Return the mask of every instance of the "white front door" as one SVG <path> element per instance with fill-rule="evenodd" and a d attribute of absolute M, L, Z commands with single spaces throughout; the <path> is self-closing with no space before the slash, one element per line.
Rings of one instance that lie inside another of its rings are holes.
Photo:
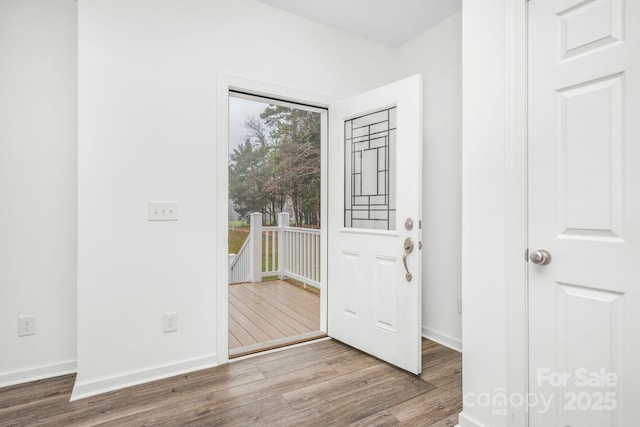
<path fill-rule="evenodd" d="M 640 0 L 531 0 L 529 4 L 529 286 L 530 355 L 529 383 L 531 394 L 530 425 L 534 427 L 568 426 L 577 427 L 640 426 L 640 233 Z M 545 253 L 545 249 L 551 257 L 545 266 Z M 551 402 L 548 408 L 541 398 Z"/>
<path fill-rule="evenodd" d="M 331 105 L 329 111 L 328 262 L 328 334 L 332 337 L 413 373 L 421 373 L 421 273 L 420 258 L 422 107 L 422 76 L 414 76 Z"/>

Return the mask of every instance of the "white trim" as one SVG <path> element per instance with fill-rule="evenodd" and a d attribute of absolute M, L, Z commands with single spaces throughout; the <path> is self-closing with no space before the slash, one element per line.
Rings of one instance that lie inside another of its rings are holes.
<path fill-rule="evenodd" d="M 507 374 L 505 386 L 508 394 L 526 395 L 528 391 L 528 294 L 527 284 L 528 264 L 523 256 L 528 245 L 528 212 L 527 201 L 528 197 L 527 164 L 528 117 L 527 80 L 528 55 L 527 44 L 528 31 L 527 0 L 506 1 L 505 21 L 506 40 L 505 53 L 506 114 L 505 145 L 505 231 L 504 235 L 505 257 L 506 300 L 505 359 Z M 509 425 L 524 427 L 528 425 L 528 413 L 524 404 L 518 407 L 509 407 Z"/>
<path fill-rule="evenodd" d="M 488 427 L 470 417 L 466 416 L 464 413 L 460 413 L 458 423 L 455 427 Z"/>
<path fill-rule="evenodd" d="M 320 243 L 320 270 L 321 274 L 320 285 L 320 328 L 323 333 L 328 333 L 328 323 L 327 319 L 328 307 L 328 285 L 327 281 L 328 271 L 328 176 L 328 164 L 329 142 L 328 136 L 329 132 L 329 110 L 321 116 L 321 127 L 325 130 L 321 134 L 321 216 Z M 332 98 L 331 102 L 336 101 Z"/>
<path fill-rule="evenodd" d="M 228 118 L 229 114 L 228 103 L 229 90 L 233 89 L 259 96 L 312 105 L 326 109 L 335 98 L 306 91 L 258 81 L 236 76 L 219 73 L 217 91 L 217 173 L 215 186 L 218 209 L 213 220 L 216 225 L 217 242 L 216 251 L 216 292 L 217 296 L 216 311 L 217 315 L 216 346 L 218 364 L 228 363 L 228 239 L 227 235 L 228 213 Z M 326 130 L 321 135 L 321 179 L 324 184 L 321 188 L 321 219 L 327 220 L 327 195 L 328 111 L 323 110 L 321 114 L 321 126 Z M 327 236 L 326 226 L 321 228 L 321 281 L 320 285 L 321 295 L 321 305 L 320 328 L 323 332 L 327 332 L 327 288 L 326 284 L 327 270 Z"/>
<path fill-rule="evenodd" d="M 153 366 L 153 367 L 129 371 L 114 375 L 101 377 L 87 381 L 80 381 L 76 380 L 70 400 L 71 401 L 77 400 L 112 391 L 136 385 L 150 382 L 194 371 L 211 368 L 218 365 L 216 353 L 191 359 L 187 359 L 174 363 Z"/>
<path fill-rule="evenodd" d="M 76 359 L 52 364 L 40 365 L 23 369 L 3 372 L 0 372 L 0 388 L 28 382 L 70 374 L 77 372 L 77 364 Z"/>
<path fill-rule="evenodd" d="M 504 0 L 500 2 L 483 2 L 496 11 L 501 7 L 504 12 L 497 21 L 488 15 L 484 20 L 497 28 L 486 41 L 501 37 L 504 41 L 489 45 L 489 51 L 485 57 L 493 58 L 497 65 L 488 70 L 504 76 L 504 98 L 495 101 L 504 109 L 503 124 L 495 130 L 497 121 L 487 125 L 487 136 L 503 136 L 498 147 L 495 140 L 489 145 L 492 150 L 501 149 L 503 156 L 501 188 L 496 189 L 500 194 L 493 192 L 501 206 L 504 224 L 500 230 L 504 236 L 499 243 L 504 252 L 496 262 L 502 270 L 498 283 L 490 290 L 501 294 L 496 306 L 504 320 L 498 331 L 489 330 L 486 335 L 495 333 L 501 341 L 498 357 L 504 360 L 504 370 L 500 371 L 498 381 L 481 372 L 480 362 L 486 354 L 480 355 L 481 349 L 476 342 L 473 349 L 467 349 L 465 343 L 465 357 L 472 361 L 462 365 L 473 366 L 478 372 L 464 371 L 463 376 L 463 396 L 489 390 L 479 390 L 483 385 L 479 383 L 482 379 L 505 390 L 506 395 L 526 395 L 528 389 L 527 380 L 528 363 L 527 356 L 528 327 L 527 322 L 527 264 L 524 258 L 524 253 L 527 246 L 527 16 L 527 0 Z M 528 425 L 526 405 L 520 408 L 508 407 L 509 413 L 505 416 L 493 415 L 484 408 L 477 408 L 464 404 L 464 411 L 459 416 L 459 427 L 475 427 L 483 425 L 471 417 L 481 415 L 483 422 L 512 427 L 524 427 Z M 480 31 L 478 27 L 481 16 L 464 16 L 481 10 L 476 2 L 468 2 L 470 7 L 463 6 L 463 34 L 469 29 L 474 32 Z M 464 251 L 478 249 L 463 237 L 463 289 L 470 286 L 471 277 L 465 277 L 466 269 L 465 259 L 469 259 L 470 254 Z M 463 204 L 463 226 L 473 213 Z M 477 136 L 467 135 L 466 120 L 463 131 L 465 143 L 469 136 L 474 142 L 478 140 Z M 463 315 L 463 331 L 478 329 L 468 328 L 469 318 Z M 464 107 L 466 117 L 471 117 L 473 109 Z M 468 171 L 463 166 L 463 177 L 468 172 L 474 175 L 478 171 L 473 169 Z M 473 70 L 463 69 L 463 78 Z M 479 57 L 470 57 L 470 62 L 475 64 Z M 471 24 L 468 29 L 464 24 L 467 18 Z M 463 190 L 467 182 L 463 179 Z"/>
<path fill-rule="evenodd" d="M 278 99 L 265 96 L 255 95 L 245 93 L 237 91 L 229 91 L 229 97 L 230 97 L 274 105 L 295 109 L 318 113 L 322 113 L 328 109 L 324 107 L 317 107 L 304 104 L 300 103 L 296 103 L 288 101 L 283 101 Z"/>
<path fill-rule="evenodd" d="M 216 341 L 217 363 L 222 364 L 228 362 L 228 267 L 222 258 L 228 258 L 228 204 L 226 200 L 228 200 L 228 122 L 229 111 L 228 102 L 228 93 L 234 79 L 218 74 L 217 113 L 217 138 L 216 142 L 217 162 L 216 167 L 217 173 L 215 182 L 217 211 L 213 219 L 216 229 L 217 241 L 215 262 L 216 268 L 215 284 L 216 288 Z M 218 200 L 225 200 L 226 203 L 219 203 Z"/>
<path fill-rule="evenodd" d="M 430 340 L 462 353 L 462 340 L 460 339 L 424 326 L 422 326 L 422 337 Z"/>

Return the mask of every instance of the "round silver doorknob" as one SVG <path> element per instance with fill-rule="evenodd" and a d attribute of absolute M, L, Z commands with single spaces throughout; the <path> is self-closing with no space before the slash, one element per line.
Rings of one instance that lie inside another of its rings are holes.
<path fill-rule="evenodd" d="M 541 249 L 531 253 L 529 258 L 532 263 L 540 265 L 547 265 L 551 262 L 552 258 L 551 254 L 546 250 L 545 249 Z"/>

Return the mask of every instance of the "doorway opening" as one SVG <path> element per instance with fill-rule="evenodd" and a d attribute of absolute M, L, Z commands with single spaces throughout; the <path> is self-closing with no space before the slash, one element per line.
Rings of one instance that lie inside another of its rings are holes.
<path fill-rule="evenodd" d="M 323 337 L 325 333 L 321 331 L 321 186 L 321 143 L 323 135 L 322 118 L 323 109 L 296 103 L 235 91 L 229 91 L 228 174 L 228 283 L 228 339 L 229 359 Z"/>

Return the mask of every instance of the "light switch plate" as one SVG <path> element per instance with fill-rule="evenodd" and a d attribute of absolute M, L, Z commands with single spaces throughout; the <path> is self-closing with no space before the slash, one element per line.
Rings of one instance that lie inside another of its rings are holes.
<path fill-rule="evenodd" d="M 148 202 L 148 217 L 149 221 L 174 221 L 178 220 L 178 205 L 176 201 L 170 201 L 166 202 Z"/>

